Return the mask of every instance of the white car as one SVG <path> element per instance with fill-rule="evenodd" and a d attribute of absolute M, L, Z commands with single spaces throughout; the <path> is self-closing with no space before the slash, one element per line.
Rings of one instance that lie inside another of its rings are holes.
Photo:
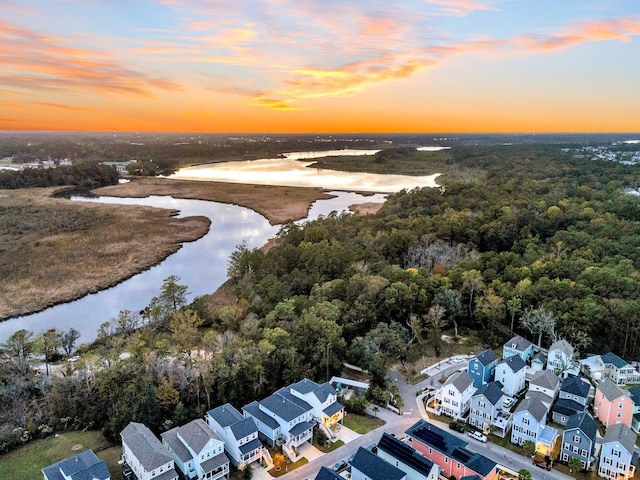
<path fill-rule="evenodd" d="M 506 397 L 503 401 L 503 407 L 507 409 L 508 409 L 515 403 L 515 399 L 514 399 L 510 397 Z"/>
<path fill-rule="evenodd" d="M 484 443 L 488 442 L 487 441 L 487 437 L 483 434 L 478 431 L 472 431 L 474 432 L 469 432 L 468 435 L 473 438 Z"/>

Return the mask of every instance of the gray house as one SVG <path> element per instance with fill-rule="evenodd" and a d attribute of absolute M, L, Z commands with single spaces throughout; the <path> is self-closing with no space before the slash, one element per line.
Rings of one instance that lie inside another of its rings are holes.
<path fill-rule="evenodd" d="M 560 390 L 558 399 L 552 410 L 553 421 L 565 426 L 569 418 L 576 413 L 582 412 L 586 410 L 591 384 L 579 377 L 575 376 L 570 376 L 564 382 Z"/>
<path fill-rule="evenodd" d="M 596 444 L 597 425 L 594 419 L 586 412 L 580 412 L 571 416 L 567 422 L 563 435 L 560 456 L 561 462 L 567 462 L 572 457 L 577 457 L 582 463 L 582 469 L 589 469 L 595 460 L 594 456 Z"/>
<path fill-rule="evenodd" d="M 480 430 L 486 431 L 490 425 L 494 424 L 500 410 L 501 410 L 503 397 L 502 386 L 499 382 L 490 382 L 477 389 L 471 399 L 471 405 L 468 423 Z"/>

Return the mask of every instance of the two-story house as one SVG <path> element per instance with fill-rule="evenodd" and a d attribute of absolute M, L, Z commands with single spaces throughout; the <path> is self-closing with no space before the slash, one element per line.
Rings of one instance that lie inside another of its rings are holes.
<path fill-rule="evenodd" d="M 628 479 L 634 476 L 638 460 L 638 455 L 635 449 L 637 436 L 630 428 L 622 424 L 614 424 L 607 428 L 602 443 L 600 454 L 600 461 L 598 467 L 598 476 L 613 480 Z"/>
<path fill-rule="evenodd" d="M 381 458 L 405 473 L 407 476 L 407 480 L 438 480 L 440 469 L 436 464 L 422 455 L 409 445 L 395 437 L 385 432 L 382 436 L 377 445 L 377 455 Z"/>
<path fill-rule="evenodd" d="M 596 447 L 597 426 L 595 420 L 586 412 L 579 412 L 571 416 L 566 423 L 562 438 L 562 444 L 559 459 L 564 462 L 568 462 L 571 457 L 576 457 L 581 461 L 582 469 L 589 469 L 595 460 L 594 456 Z"/>
<path fill-rule="evenodd" d="M 545 353 L 540 351 L 535 353 L 531 361 L 531 370 L 534 372 L 543 370 L 546 366 L 547 360 L 547 356 Z"/>
<path fill-rule="evenodd" d="M 640 373 L 631 365 L 626 361 L 617 355 L 611 352 L 600 356 L 600 358 L 604 368 L 604 378 L 608 378 L 618 385 L 624 385 L 640 383 Z"/>
<path fill-rule="evenodd" d="M 567 371 L 574 367 L 574 358 L 575 354 L 574 349 L 566 340 L 562 339 L 552 344 L 548 351 L 547 364 L 546 368 L 552 371 L 560 377 L 564 378 Z"/>
<path fill-rule="evenodd" d="M 634 404 L 628 391 L 622 389 L 611 380 L 607 378 L 599 383 L 596 389 L 593 408 L 597 418 L 602 423 L 607 427 L 618 423 L 622 423 L 630 428 L 632 424 Z"/>
<path fill-rule="evenodd" d="M 255 420 L 261 438 L 271 446 L 281 445 L 283 451 L 292 461 L 296 461 L 298 457 L 297 448 L 305 442 L 311 442 L 313 435 L 313 410 L 311 406 L 301 399 L 277 392 L 262 400 L 253 402 L 243 407 L 244 414 L 251 417 Z"/>
<path fill-rule="evenodd" d="M 401 470 L 387 461 L 361 446 L 356 452 L 351 463 L 351 480 L 407 480 L 407 475 Z"/>
<path fill-rule="evenodd" d="M 528 397 L 521 401 L 518 405 L 514 413 L 511 437 L 511 443 L 521 445 L 527 440 L 535 443 L 546 424 L 548 412 L 548 408 L 539 398 L 535 397 Z"/>
<path fill-rule="evenodd" d="M 540 392 L 551 398 L 552 400 L 556 398 L 560 387 L 560 380 L 551 370 L 542 370 L 534 374 L 529 383 L 528 392 Z"/>
<path fill-rule="evenodd" d="M 178 480 L 178 474 L 175 468 L 175 462 L 172 454 L 145 425 L 135 422 L 130 422 L 120 433 L 123 451 L 122 455 L 123 469 L 124 474 L 129 478 L 134 474 L 136 480 Z"/>
<path fill-rule="evenodd" d="M 184 478 L 202 480 L 217 480 L 223 478 L 229 478 L 229 460 L 224 452 L 224 443 L 208 425 L 203 419 L 196 419 L 182 426 L 176 427 L 161 434 L 162 443 L 173 455 L 177 467 Z"/>
<path fill-rule="evenodd" d="M 493 379 L 498 361 L 498 358 L 493 350 L 487 349 L 470 359 L 467 370 L 468 375 L 472 378 L 474 387 L 478 388 L 485 383 L 487 383 Z"/>
<path fill-rule="evenodd" d="M 313 411 L 313 417 L 319 424 L 327 427 L 331 427 L 342 421 L 344 416 L 344 408 L 337 400 L 337 393 L 333 386 L 328 382 L 321 384 L 316 383 L 306 378 L 285 388 L 281 389 L 281 392 L 286 392 L 304 401 L 312 407 Z"/>
<path fill-rule="evenodd" d="M 632 422 L 631 429 L 636 433 L 640 433 L 640 386 L 636 386 L 629 388 L 628 392 L 631 399 L 634 404 Z"/>
<path fill-rule="evenodd" d="M 457 419 L 465 417 L 470 407 L 472 395 L 475 391 L 472 378 L 465 372 L 456 372 L 448 378 L 435 397 L 439 401 L 441 413 Z"/>
<path fill-rule="evenodd" d="M 251 417 L 245 417 L 228 403 L 210 410 L 206 415 L 206 419 L 208 424 L 224 442 L 226 452 L 230 460 L 238 469 L 242 469 L 247 465 L 259 460 L 264 459 L 268 465 L 272 462 L 267 450 L 263 446 L 258 437 L 258 429 L 254 419 Z"/>
<path fill-rule="evenodd" d="M 534 354 L 534 346 L 532 342 L 518 335 L 516 335 L 503 345 L 503 358 L 507 358 L 515 355 L 520 356 L 523 361 L 526 362 L 533 358 Z"/>
<path fill-rule="evenodd" d="M 87 479 L 98 480 L 110 480 L 111 476 L 105 461 L 99 460 L 93 451 L 89 449 L 73 457 L 62 460 L 42 469 L 44 480 L 83 480 Z"/>
<path fill-rule="evenodd" d="M 552 418 L 554 422 L 564 425 L 573 414 L 586 410 L 591 387 L 590 383 L 581 377 L 575 376 L 569 376 L 563 383 L 559 392 L 559 397 L 552 409 Z"/>
<path fill-rule="evenodd" d="M 487 432 L 490 426 L 494 425 L 497 417 L 502 408 L 503 400 L 503 393 L 500 382 L 489 382 L 476 390 L 471 399 L 470 414 L 469 412 L 468 423 L 478 429 Z M 516 356 L 511 358 L 520 358 Z"/>
<path fill-rule="evenodd" d="M 475 476 L 481 480 L 498 480 L 498 471 L 496 462 L 482 455 L 467 448 L 468 442 L 444 430 L 425 420 L 421 419 L 409 428 L 405 433 L 409 436 L 412 447 L 435 464 L 441 469 L 440 478 L 450 478 L 454 476 L 459 479 Z"/>
<path fill-rule="evenodd" d="M 512 356 L 505 358 L 497 364 L 495 372 L 495 380 L 501 383 L 503 387 L 503 393 L 511 397 L 517 396 L 525 387 L 526 364 L 519 355 L 513 355 Z"/>

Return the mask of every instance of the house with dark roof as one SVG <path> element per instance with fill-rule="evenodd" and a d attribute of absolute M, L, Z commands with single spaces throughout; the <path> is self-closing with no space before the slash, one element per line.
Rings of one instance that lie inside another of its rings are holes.
<path fill-rule="evenodd" d="M 526 339 L 518 335 L 516 335 L 508 341 L 503 345 L 503 358 L 507 358 L 515 355 L 520 356 L 522 360 L 526 362 L 531 359 L 534 355 L 534 347 L 533 343 Z"/>
<path fill-rule="evenodd" d="M 524 398 L 517 407 L 514 414 L 511 438 L 511 442 L 515 444 L 521 445 L 528 440 L 535 443 L 546 424 L 549 407 L 542 402 L 537 396 Z"/>
<path fill-rule="evenodd" d="M 377 445 L 377 455 L 384 460 L 395 466 L 406 474 L 408 480 L 437 480 L 440 470 L 438 466 L 430 460 L 425 457 L 413 448 L 395 437 L 383 432 L 383 435 Z"/>
<path fill-rule="evenodd" d="M 498 480 L 497 463 L 489 458 L 468 449 L 468 442 L 444 430 L 425 420 L 421 419 L 413 425 L 405 432 L 410 438 L 412 447 L 441 468 L 440 476 L 448 478 L 454 476 L 459 479 L 469 476 L 478 476 L 480 480 Z"/>
<path fill-rule="evenodd" d="M 175 468 L 175 462 L 172 454 L 145 425 L 135 422 L 130 422 L 120 433 L 123 451 L 122 456 L 124 474 L 127 478 L 137 480 L 178 480 L 178 474 Z"/>
<path fill-rule="evenodd" d="M 475 391 L 472 378 L 465 372 L 456 372 L 447 379 L 436 395 L 436 400 L 438 401 L 440 410 L 442 414 L 458 419 L 465 417 L 470 407 L 472 395 Z"/>
<path fill-rule="evenodd" d="M 554 400 L 558 393 L 560 386 L 560 380 L 556 374 L 549 370 L 542 370 L 534 374 L 529 383 L 528 392 L 540 392 Z"/>
<path fill-rule="evenodd" d="M 236 468 L 242 469 L 247 465 L 263 459 L 269 466 L 272 462 L 271 457 L 258 438 L 258 429 L 254 419 L 250 417 L 245 417 L 234 407 L 228 403 L 206 412 L 206 420 L 210 428 L 212 428 L 224 443 L 226 453 Z"/>
<path fill-rule="evenodd" d="M 597 428 L 595 420 L 587 412 L 579 412 L 571 416 L 566 423 L 563 433 L 561 449 L 559 459 L 564 462 L 568 462 L 571 457 L 576 457 L 581 461 L 582 469 L 589 469 L 595 460 L 595 456 Z"/>
<path fill-rule="evenodd" d="M 344 408 L 337 400 L 337 393 L 333 386 L 328 382 L 321 384 L 316 383 L 306 378 L 281 390 L 287 391 L 292 395 L 304 401 L 312 407 L 313 411 L 313 417 L 319 424 L 327 427 L 331 427 L 342 421 L 344 416 Z"/>
<path fill-rule="evenodd" d="M 608 427 L 618 423 L 622 423 L 630 428 L 632 424 L 633 414 L 635 406 L 631 397 L 629 391 L 622 389 L 611 380 L 607 378 L 599 383 L 596 389 L 593 408 L 595 414 L 599 421 Z"/>
<path fill-rule="evenodd" d="M 93 451 L 89 449 L 75 456 L 62 460 L 42 469 L 44 480 L 111 480 L 111 475 L 105 462 L 98 459 Z"/>
<path fill-rule="evenodd" d="M 498 382 L 489 382 L 476 390 L 471 399 L 470 413 L 468 419 L 468 423 L 474 427 L 484 432 L 488 431 L 490 425 L 494 424 L 499 412 L 502 410 L 503 396 L 502 385 Z M 520 358 L 516 356 L 512 358 Z"/>
<path fill-rule="evenodd" d="M 161 434 L 162 443 L 173 455 L 177 468 L 185 479 L 216 480 L 223 478 L 229 478 L 229 460 L 224 451 L 224 443 L 203 419 L 196 419 L 182 426 L 176 427 Z"/>
<path fill-rule="evenodd" d="M 470 359 L 467 370 L 468 375 L 472 378 L 474 387 L 477 388 L 493 379 L 496 367 L 498 363 L 498 357 L 493 350 L 487 349 Z"/>
<path fill-rule="evenodd" d="M 243 407 L 244 415 L 253 418 L 258 428 L 260 438 L 271 446 L 282 446 L 283 451 L 293 462 L 298 459 L 297 448 L 305 442 L 311 442 L 313 435 L 313 408 L 305 401 L 283 390 L 281 390 L 259 401 L 255 401 Z"/>
<path fill-rule="evenodd" d="M 598 468 L 598 476 L 613 480 L 628 479 L 634 476 L 638 462 L 638 453 L 635 447 L 637 436 L 630 428 L 622 424 L 615 424 L 607 428 L 602 443 Z"/>
<path fill-rule="evenodd" d="M 604 368 L 604 378 L 608 378 L 618 385 L 624 385 L 640 383 L 640 373 L 631 365 L 628 362 L 612 352 L 600 356 L 600 358 Z"/>
<path fill-rule="evenodd" d="M 335 471 L 323 466 L 324 467 L 321 467 L 315 478 L 315 480 L 343 480 L 345 479 L 341 476 Z"/>
<path fill-rule="evenodd" d="M 364 448 L 360 447 L 357 451 L 351 463 L 351 480 L 407 480 L 407 475 L 401 470 L 377 455 Z"/>
<path fill-rule="evenodd" d="M 569 376 L 563 383 L 559 392 L 559 397 L 552 409 L 552 418 L 554 422 L 564 425 L 572 415 L 586 410 L 591 386 L 589 382 L 578 376 Z"/>
<path fill-rule="evenodd" d="M 633 412 L 632 423 L 631 427 L 634 432 L 640 433 L 640 386 L 635 386 L 628 389 L 630 397 L 634 404 Z"/>
<path fill-rule="evenodd" d="M 506 358 L 497 364 L 495 372 L 495 380 L 501 383 L 503 387 L 503 394 L 513 397 L 517 396 L 525 387 L 526 364 L 519 355 L 513 355 Z"/>

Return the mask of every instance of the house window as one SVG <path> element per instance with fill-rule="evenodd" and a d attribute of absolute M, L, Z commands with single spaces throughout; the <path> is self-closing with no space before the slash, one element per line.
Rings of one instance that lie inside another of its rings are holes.
<path fill-rule="evenodd" d="M 527 418 L 523 418 L 523 424 L 525 425 L 529 425 L 529 419 Z"/>
<path fill-rule="evenodd" d="M 456 466 L 458 470 L 459 468 L 460 470 L 461 466 L 460 462 L 456 462 Z"/>
<path fill-rule="evenodd" d="M 444 458 L 446 464 L 447 463 L 449 462 L 449 458 L 447 457 Z"/>
<path fill-rule="evenodd" d="M 583 457 L 587 457 L 587 450 L 583 449 L 582 448 L 581 454 Z"/>
<path fill-rule="evenodd" d="M 579 450 L 577 446 L 573 445 L 575 446 L 572 446 L 572 450 L 574 453 L 578 453 L 578 449 Z"/>
<path fill-rule="evenodd" d="M 569 443 L 565 443 L 564 445 L 564 449 L 567 450 L 571 449 L 570 448 L 570 444 Z"/>
<path fill-rule="evenodd" d="M 603 459 L 603 463 L 608 465 L 612 465 L 612 459 L 610 458 L 606 457 Z"/>
<path fill-rule="evenodd" d="M 482 401 L 479 402 L 479 407 L 481 408 L 485 408 L 485 403 Z"/>
<path fill-rule="evenodd" d="M 620 451 L 616 449 L 613 449 L 612 451 L 612 455 L 615 456 L 620 457 Z"/>
<path fill-rule="evenodd" d="M 429 454 L 432 454 L 432 449 L 430 446 L 428 449 Z"/>
<path fill-rule="evenodd" d="M 619 409 L 623 408 L 623 404 L 624 403 L 620 402 L 618 408 L 621 408 Z"/>
<path fill-rule="evenodd" d="M 576 435 L 573 437 L 573 441 L 577 443 L 580 443 L 581 439 L 580 436 Z"/>
<path fill-rule="evenodd" d="M 478 364 L 476 364 L 478 363 L 474 364 L 474 369 L 477 370 L 478 370 Z"/>
<path fill-rule="evenodd" d="M 616 416 L 618 417 L 616 418 L 621 418 L 622 413 L 620 412 L 618 412 Z"/>

